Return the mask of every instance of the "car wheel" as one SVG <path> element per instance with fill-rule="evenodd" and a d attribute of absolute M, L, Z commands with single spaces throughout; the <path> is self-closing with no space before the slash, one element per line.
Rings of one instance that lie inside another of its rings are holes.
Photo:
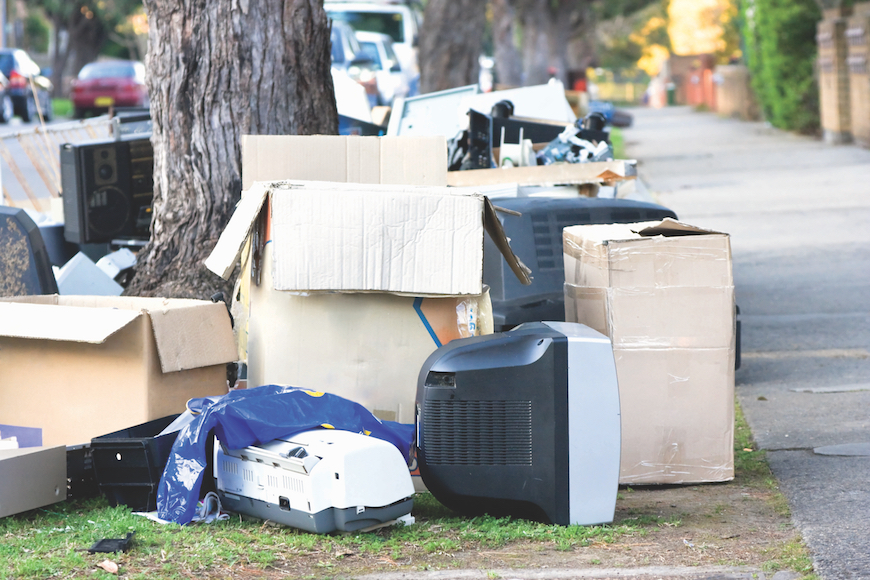
<path fill-rule="evenodd" d="M 12 100 L 10 96 L 4 94 L 0 103 L 0 123 L 8 123 L 14 115 L 14 106 Z"/>
<path fill-rule="evenodd" d="M 30 122 L 38 117 L 35 100 L 31 97 L 27 97 L 25 105 L 25 109 L 22 115 L 22 121 L 26 123 Z"/>
<path fill-rule="evenodd" d="M 82 119 L 84 118 L 86 114 L 86 110 L 82 108 L 78 107 L 75 107 L 74 110 L 73 115 L 75 119 Z"/>

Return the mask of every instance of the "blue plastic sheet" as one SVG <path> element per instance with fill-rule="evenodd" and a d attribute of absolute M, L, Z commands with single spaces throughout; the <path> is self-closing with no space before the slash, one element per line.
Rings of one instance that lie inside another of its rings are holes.
<path fill-rule="evenodd" d="M 338 429 L 367 434 L 389 442 L 396 446 L 408 462 L 414 431 L 414 426 L 379 420 L 361 405 L 335 395 L 291 387 L 269 385 L 251 389 L 234 391 L 222 397 L 192 400 L 188 405 L 191 410 L 201 412 L 179 432 L 159 484 L 157 501 L 158 515 L 161 519 L 181 524 L 189 523 L 195 514 L 201 486 L 208 462 L 206 451 L 208 440 L 213 434 L 228 449 L 239 449 L 321 427 Z"/>

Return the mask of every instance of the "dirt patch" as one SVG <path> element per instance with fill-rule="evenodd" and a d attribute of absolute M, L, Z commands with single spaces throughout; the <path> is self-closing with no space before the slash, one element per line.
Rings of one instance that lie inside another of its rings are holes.
<path fill-rule="evenodd" d="M 284 562 L 251 576 L 270 578 L 291 575 L 295 577 L 346 577 L 375 572 L 407 572 L 444 569 L 533 569 L 636 568 L 656 566 L 696 567 L 701 566 L 744 566 L 760 568 L 765 562 L 776 559 L 783 545 L 795 538 L 796 534 L 776 492 L 757 485 L 734 481 L 722 484 L 625 488 L 620 490 L 614 525 L 625 523 L 639 526 L 639 530 L 610 543 L 598 542 L 565 546 L 539 541 L 515 541 L 498 548 L 482 548 L 474 543 L 462 543 L 457 550 L 427 553 L 415 545 L 406 545 L 397 557 L 352 552 L 290 555 Z"/>

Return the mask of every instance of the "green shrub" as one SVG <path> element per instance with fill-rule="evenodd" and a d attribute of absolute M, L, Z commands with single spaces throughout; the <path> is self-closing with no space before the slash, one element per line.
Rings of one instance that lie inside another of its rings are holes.
<path fill-rule="evenodd" d="M 808 133 L 816 132 L 819 125 L 819 112 L 818 89 L 814 74 L 814 63 L 817 51 L 815 39 L 817 22 L 822 18 L 816 0 L 742 0 L 743 26 L 747 61 L 752 77 L 752 85 L 767 120 L 776 127 Z"/>

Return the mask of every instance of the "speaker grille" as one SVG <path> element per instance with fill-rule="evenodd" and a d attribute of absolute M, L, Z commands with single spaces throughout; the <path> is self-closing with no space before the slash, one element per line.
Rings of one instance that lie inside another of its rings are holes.
<path fill-rule="evenodd" d="M 431 465 L 532 465 L 532 422 L 531 401 L 463 401 L 427 400 L 424 406 L 422 421 L 426 462 Z"/>

